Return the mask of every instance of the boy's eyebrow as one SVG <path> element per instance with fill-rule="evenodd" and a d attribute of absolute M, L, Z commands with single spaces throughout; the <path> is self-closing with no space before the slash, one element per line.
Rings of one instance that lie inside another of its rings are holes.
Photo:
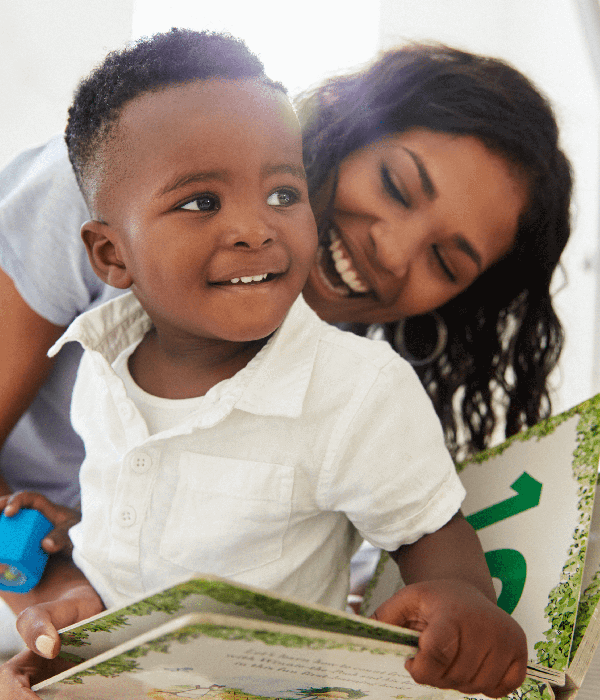
<path fill-rule="evenodd" d="M 303 167 L 292 163 L 283 163 L 264 166 L 261 170 L 262 177 L 267 177 L 278 173 L 290 174 L 302 180 L 306 180 L 306 175 Z"/>
<path fill-rule="evenodd" d="M 227 174 L 223 171 L 198 171 L 200 172 L 189 173 L 177 177 L 169 182 L 161 189 L 157 192 L 157 196 L 160 197 L 189 184 L 218 180 L 223 181 L 227 181 Z"/>
<path fill-rule="evenodd" d="M 214 171 L 200 171 L 179 176 L 166 184 L 162 189 L 157 192 L 157 196 L 160 197 L 187 185 L 201 182 L 218 180 L 224 182 L 229 179 L 228 175 L 226 171 L 212 170 Z M 306 180 L 306 175 L 303 167 L 295 164 L 285 163 L 280 164 L 266 165 L 261 170 L 261 177 L 268 177 L 275 174 L 283 173 L 290 174 L 304 181 Z"/>

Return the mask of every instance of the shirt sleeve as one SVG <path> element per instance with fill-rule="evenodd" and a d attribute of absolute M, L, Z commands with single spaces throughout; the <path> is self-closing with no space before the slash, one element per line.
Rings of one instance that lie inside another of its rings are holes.
<path fill-rule="evenodd" d="M 363 537 L 376 547 L 392 551 L 440 528 L 457 512 L 466 494 L 444 442 L 442 428 L 429 398 L 412 368 L 394 353 L 394 358 L 381 369 L 373 381 L 357 381 L 356 389 L 346 409 L 345 428 L 338 436 L 334 430 L 329 452 L 331 456 L 324 466 L 319 490 L 327 509 L 344 512 Z"/>
<path fill-rule="evenodd" d="M 80 227 L 89 216 L 85 202 L 80 192 L 71 168 L 63 138 L 57 135 L 45 145 L 23 152 L 0 172 L 0 266 L 11 278 L 23 299 L 37 313 L 56 325 L 66 325 L 87 307 L 102 292 L 104 285 L 93 273 L 80 237 Z"/>

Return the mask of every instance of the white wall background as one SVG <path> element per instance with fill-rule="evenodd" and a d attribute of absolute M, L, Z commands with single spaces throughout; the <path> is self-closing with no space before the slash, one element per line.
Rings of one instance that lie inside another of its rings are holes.
<path fill-rule="evenodd" d="M 171 0 L 167 4 L 156 0 L 135 0 L 133 20 L 133 37 L 166 31 L 174 25 L 216 31 L 226 31 L 245 40 L 250 48 L 261 57 L 269 77 L 284 83 L 292 95 L 322 80 L 325 75 L 333 74 L 369 60 L 377 50 L 379 39 L 379 0 L 302 0 L 301 7 L 289 7 L 266 0 Z"/>
<path fill-rule="evenodd" d="M 598 315 L 595 302 L 598 271 L 598 195 L 600 191 L 598 127 L 600 106 L 574 0 L 380 0 L 307 0 L 300 6 L 274 5 L 263 0 L 246 1 L 178 0 L 60 0 L 22 0 L 18 3 L 0 0 L 0 167 L 22 149 L 41 142 L 64 127 L 66 110 L 76 83 L 108 50 L 121 45 L 132 36 L 160 31 L 176 24 L 198 28 L 225 28 L 246 38 L 252 49 L 261 55 L 270 73 L 293 89 L 317 82 L 321 76 L 364 61 L 378 46 L 389 47 L 408 39 L 439 40 L 471 50 L 503 57 L 530 76 L 555 104 L 562 131 L 563 144 L 574 165 L 576 180 L 574 216 L 575 230 L 564 257 L 568 280 L 565 285 L 557 278 L 557 305 L 567 333 L 567 343 L 559 371 L 553 379 L 557 390 L 554 410 L 562 410 L 600 391 L 594 335 Z"/>
<path fill-rule="evenodd" d="M 131 37 L 133 0 L 20 0 L 16 2 L 0 0 L 0 167 L 18 152 L 29 146 L 41 143 L 56 133 L 64 130 L 67 109 L 74 89 L 79 81 L 108 51 L 121 45 Z"/>

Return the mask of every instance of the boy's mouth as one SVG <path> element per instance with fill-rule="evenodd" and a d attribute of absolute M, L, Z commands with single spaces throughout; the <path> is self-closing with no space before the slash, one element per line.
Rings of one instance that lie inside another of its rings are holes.
<path fill-rule="evenodd" d="M 319 247 L 317 262 L 317 267 L 321 279 L 328 288 L 340 296 L 361 295 L 368 293 L 371 289 L 363 279 L 359 276 L 349 252 L 334 229 L 330 229 L 329 234 L 330 244 L 325 247 Z"/>
<path fill-rule="evenodd" d="M 216 286 L 229 286 L 236 285 L 240 286 L 257 285 L 262 283 L 271 281 L 280 276 L 280 273 L 272 273 L 262 273 L 257 275 L 234 277 L 228 280 L 210 282 L 211 285 Z"/>

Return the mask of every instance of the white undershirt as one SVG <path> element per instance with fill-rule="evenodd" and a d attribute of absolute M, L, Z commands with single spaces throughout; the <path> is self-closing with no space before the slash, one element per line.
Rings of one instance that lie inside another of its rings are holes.
<path fill-rule="evenodd" d="M 168 399 L 155 396 L 146 392 L 135 382 L 130 373 L 128 365 L 129 358 L 139 343 L 136 342 L 120 353 L 113 365 L 115 371 L 124 383 L 127 395 L 134 402 L 147 425 L 149 434 L 153 435 L 181 424 L 189 415 L 199 409 L 204 401 L 204 396 L 195 397 L 184 399 Z"/>

